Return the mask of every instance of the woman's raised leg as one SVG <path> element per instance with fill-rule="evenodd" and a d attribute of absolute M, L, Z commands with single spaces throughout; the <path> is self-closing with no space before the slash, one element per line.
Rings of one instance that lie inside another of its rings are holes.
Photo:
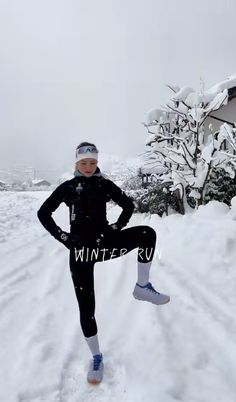
<path fill-rule="evenodd" d="M 169 296 L 157 292 L 149 281 L 149 274 L 155 250 L 156 242 L 156 233 L 154 229 L 149 226 L 144 225 L 140 225 L 114 232 L 107 240 L 107 244 L 108 249 L 106 255 L 108 257 L 103 259 L 115 258 L 125 254 L 138 247 L 137 269 L 138 273 L 138 278 L 134 290 L 133 295 L 136 299 L 148 301 L 157 304 L 164 304 L 170 301 Z M 106 244 L 106 239 L 104 239 L 104 244 Z"/>

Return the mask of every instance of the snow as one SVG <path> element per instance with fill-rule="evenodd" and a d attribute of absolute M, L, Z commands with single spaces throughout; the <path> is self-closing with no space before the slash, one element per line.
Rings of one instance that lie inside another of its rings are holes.
<path fill-rule="evenodd" d="M 185 101 L 185 100 L 189 94 L 193 93 L 194 91 L 193 89 L 185 86 L 181 88 L 172 98 L 173 100 L 178 101 Z"/>
<path fill-rule="evenodd" d="M 150 124 L 155 121 L 159 121 L 162 116 L 163 116 L 163 112 L 164 112 L 163 110 L 154 108 L 155 109 L 152 109 L 147 112 L 146 113 L 146 121 L 145 119 L 146 124 Z"/>
<path fill-rule="evenodd" d="M 188 106 L 192 108 L 200 104 L 203 100 L 203 95 L 196 92 L 193 92 L 191 93 L 186 97 L 185 102 Z"/>
<path fill-rule="evenodd" d="M 96 310 L 101 347 L 104 354 L 105 370 L 103 383 L 95 387 L 86 383 L 86 372 L 90 357 L 80 329 L 77 303 L 68 266 L 68 250 L 47 233 L 37 220 L 36 211 L 50 192 L 40 192 L 2 192 L 0 200 L 0 242 L 1 272 L 0 311 L 1 355 L 0 376 L 2 383 L 0 390 L 0 400 L 10 402 L 82 402 L 86 401 L 101 402 L 148 402 L 152 401 L 175 402 L 234 402 L 236 393 L 235 374 L 236 369 L 235 316 L 236 301 L 235 297 L 236 285 L 235 263 L 236 259 L 236 199 L 232 200 L 232 209 L 216 201 L 200 207 L 197 211 L 183 216 L 177 215 L 161 218 L 156 215 L 133 214 L 129 225 L 148 224 L 157 230 L 157 251 L 151 270 L 151 281 L 159 290 L 171 295 L 171 303 L 158 307 L 133 299 L 132 293 L 136 278 L 137 249 L 121 258 L 96 264 L 95 277 L 97 300 Z M 68 231 L 68 210 L 63 204 L 54 214 L 57 223 Z M 120 212 L 120 207 L 109 206 L 108 215 L 110 222 L 114 221 Z"/>
<path fill-rule="evenodd" d="M 203 120 L 204 114 L 204 109 L 199 107 L 196 107 L 189 110 L 188 115 L 192 117 L 192 119 L 196 121 L 197 123 L 201 122 L 202 118 Z"/>
<path fill-rule="evenodd" d="M 236 219 L 236 196 L 234 196 L 231 200 L 231 207 L 230 214 L 235 221 Z"/>
<path fill-rule="evenodd" d="M 214 107 L 214 111 L 218 108 L 217 106 L 221 104 L 222 98 L 222 93 L 227 93 L 227 90 L 236 86 L 236 74 L 235 74 L 218 83 L 212 87 L 207 90 L 200 93 L 195 91 L 191 88 L 185 86 L 180 89 L 173 97 L 172 95 L 172 100 L 176 101 L 176 100 L 185 102 L 188 106 L 192 108 L 202 102 L 206 104 L 218 101 L 218 103 Z M 213 109 L 213 105 L 209 106 L 209 110 Z"/>
<path fill-rule="evenodd" d="M 209 164 L 211 162 L 214 149 L 214 146 L 213 141 L 211 141 L 203 148 L 202 153 L 202 158 L 205 162 Z"/>
<path fill-rule="evenodd" d="M 34 179 L 33 181 L 32 179 L 32 184 L 38 184 L 42 182 L 44 180 L 42 179 Z"/>
<path fill-rule="evenodd" d="M 214 98 L 218 93 L 222 92 L 226 89 L 228 89 L 232 88 L 236 86 L 236 74 L 229 76 L 228 78 L 218 83 L 212 87 L 204 93 L 205 95 L 206 100 L 210 101 L 210 100 L 214 99 Z"/>
<path fill-rule="evenodd" d="M 228 93 L 227 89 L 224 89 L 223 92 L 217 94 L 214 99 L 210 102 L 208 106 L 205 110 L 205 111 L 209 112 L 217 110 L 224 105 L 226 105 L 228 101 Z"/>

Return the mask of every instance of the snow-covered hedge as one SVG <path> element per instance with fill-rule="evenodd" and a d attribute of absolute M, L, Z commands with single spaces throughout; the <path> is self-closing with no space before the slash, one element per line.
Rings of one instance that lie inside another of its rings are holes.
<path fill-rule="evenodd" d="M 158 214 L 160 217 L 164 214 L 168 215 L 170 211 L 182 212 L 179 201 L 175 193 L 171 192 L 170 189 L 171 183 L 151 183 L 148 187 L 144 188 L 140 185 L 139 186 L 135 185 L 135 181 L 134 180 L 133 185 L 131 180 L 128 186 L 123 186 L 124 189 L 127 195 L 133 199 L 135 206 L 135 212 L 144 213 Z M 136 185 L 139 182 L 137 177 Z"/>

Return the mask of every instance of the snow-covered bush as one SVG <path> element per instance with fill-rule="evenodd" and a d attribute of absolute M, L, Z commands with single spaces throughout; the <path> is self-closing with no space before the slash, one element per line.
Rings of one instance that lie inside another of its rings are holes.
<path fill-rule="evenodd" d="M 219 131 L 215 132 L 210 129 L 206 131 L 205 122 L 210 113 L 215 112 L 223 106 L 227 104 L 228 98 L 228 88 L 233 85 L 236 85 L 236 76 L 214 87 L 211 90 L 200 93 L 196 93 L 190 88 L 185 87 L 181 89 L 174 87 L 169 87 L 174 93 L 167 105 L 162 110 L 156 109 L 150 111 L 147 116 L 147 122 L 145 125 L 150 135 L 146 145 L 150 147 L 146 154 L 146 159 L 154 161 L 158 168 L 163 167 L 163 173 L 158 177 L 164 182 L 171 182 L 173 186 L 169 189 L 173 191 L 177 190 L 180 196 L 183 200 L 187 198 L 186 190 L 190 188 L 189 197 L 193 198 L 198 206 L 209 200 L 210 192 L 206 198 L 206 187 L 209 181 L 212 176 L 212 172 L 223 171 L 229 178 L 233 179 L 235 175 L 236 159 L 236 129 L 225 123 L 221 126 Z"/>
<path fill-rule="evenodd" d="M 148 186 L 149 187 L 143 188 L 140 187 L 135 189 L 126 190 L 126 194 L 132 198 L 134 202 L 135 206 L 135 212 L 157 214 L 161 217 L 164 213 L 168 215 L 170 209 L 181 213 L 177 197 L 174 193 L 171 193 L 170 188 L 171 183 L 153 183 Z"/>
<path fill-rule="evenodd" d="M 230 177 L 223 169 L 216 169 L 218 170 L 213 170 L 206 185 L 205 198 L 205 203 L 206 203 L 212 200 L 216 200 L 224 203 L 230 206 L 231 202 L 231 200 L 236 194 L 236 183 L 235 178 Z"/>
<path fill-rule="evenodd" d="M 125 179 L 122 185 L 122 187 L 125 191 L 132 190 L 140 189 L 142 186 L 142 181 L 141 176 L 136 173 L 132 174 L 132 175 Z"/>

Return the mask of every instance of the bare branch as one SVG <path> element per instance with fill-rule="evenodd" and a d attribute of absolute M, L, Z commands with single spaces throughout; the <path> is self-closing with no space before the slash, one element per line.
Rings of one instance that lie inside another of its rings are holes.
<path fill-rule="evenodd" d="M 168 104 L 167 103 L 168 108 L 169 108 L 173 111 L 178 114 L 180 114 L 186 117 L 187 116 L 186 113 L 180 112 L 180 111 L 175 109 Z"/>

